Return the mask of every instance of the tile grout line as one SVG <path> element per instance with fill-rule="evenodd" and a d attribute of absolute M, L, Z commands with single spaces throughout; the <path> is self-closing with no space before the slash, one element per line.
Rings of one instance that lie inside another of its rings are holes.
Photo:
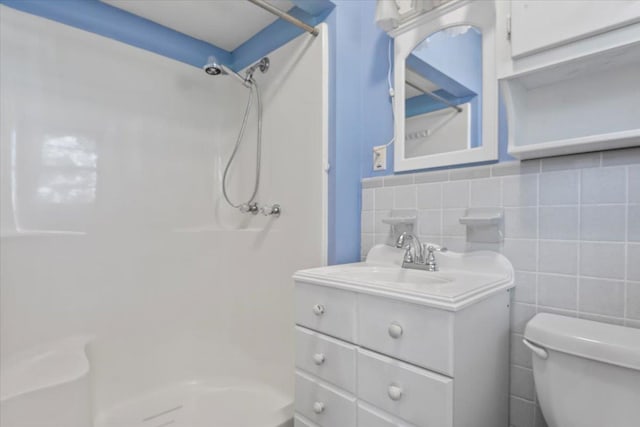
<path fill-rule="evenodd" d="M 629 191 L 630 175 L 630 166 L 624 166 L 625 186 L 625 198 L 626 202 L 625 217 L 625 235 L 624 258 L 623 269 L 624 267 L 624 290 L 623 313 L 625 326 L 627 326 L 628 320 L 627 304 L 628 292 L 628 274 L 629 254 L 628 256 L 629 248 L 629 215 L 630 195 Z"/>
<path fill-rule="evenodd" d="M 580 307 L 581 286 L 582 280 L 581 258 L 582 254 L 582 228 L 581 230 L 582 222 L 582 198 L 583 176 L 583 170 L 581 169 L 578 175 L 578 232 L 577 259 L 577 279 L 576 302 L 577 315 L 579 319 L 581 312 Z"/>

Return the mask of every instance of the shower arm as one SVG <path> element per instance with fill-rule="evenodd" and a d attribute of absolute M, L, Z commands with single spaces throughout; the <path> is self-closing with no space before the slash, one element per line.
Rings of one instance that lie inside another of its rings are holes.
<path fill-rule="evenodd" d="M 290 23 L 296 26 L 313 35 L 313 36 L 317 36 L 319 33 L 317 29 L 307 24 L 285 12 L 270 4 L 263 0 L 248 0 L 248 1 Z"/>

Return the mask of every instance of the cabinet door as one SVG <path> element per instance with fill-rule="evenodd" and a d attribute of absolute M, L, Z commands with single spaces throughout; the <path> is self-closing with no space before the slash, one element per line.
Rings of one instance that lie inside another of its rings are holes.
<path fill-rule="evenodd" d="M 586 1 L 564 0 L 547 1 L 531 0 L 511 1 L 511 36 L 512 56 L 516 58 L 568 43 L 640 21 L 640 1 L 616 0 L 598 0 Z"/>

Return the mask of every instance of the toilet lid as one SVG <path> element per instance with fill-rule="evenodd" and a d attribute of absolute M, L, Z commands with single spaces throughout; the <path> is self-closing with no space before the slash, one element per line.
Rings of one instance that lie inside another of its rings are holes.
<path fill-rule="evenodd" d="M 528 322 L 524 334 L 526 339 L 545 348 L 640 371 L 640 329 L 626 327 L 546 313 L 540 313 Z"/>

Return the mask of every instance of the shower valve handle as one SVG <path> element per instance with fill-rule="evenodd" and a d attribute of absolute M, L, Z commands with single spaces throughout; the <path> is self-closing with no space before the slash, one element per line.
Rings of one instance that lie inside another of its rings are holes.
<path fill-rule="evenodd" d="M 281 213 L 281 208 L 279 204 L 273 204 L 275 205 L 268 206 L 264 206 L 260 209 L 261 213 L 265 216 L 272 216 L 279 217 Z"/>

